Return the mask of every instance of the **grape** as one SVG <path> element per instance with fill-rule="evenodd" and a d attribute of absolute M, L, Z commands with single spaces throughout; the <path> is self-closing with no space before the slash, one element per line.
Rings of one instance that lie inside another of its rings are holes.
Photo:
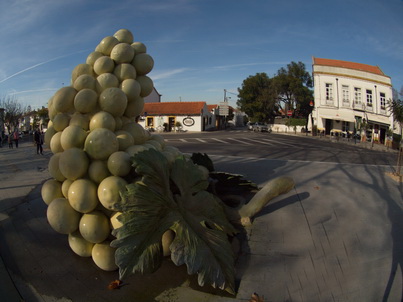
<path fill-rule="evenodd" d="M 94 70 L 97 75 L 100 75 L 106 73 L 110 73 L 114 71 L 115 65 L 114 61 L 108 56 L 102 56 L 95 61 L 94 66 Z"/>

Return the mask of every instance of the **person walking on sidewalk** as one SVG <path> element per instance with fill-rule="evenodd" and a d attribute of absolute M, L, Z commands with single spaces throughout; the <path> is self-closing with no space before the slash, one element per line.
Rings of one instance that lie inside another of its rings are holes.
<path fill-rule="evenodd" d="M 43 140 L 41 131 L 37 128 L 34 133 L 34 141 L 36 145 L 36 150 L 38 155 L 39 154 L 43 155 L 43 149 L 42 144 L 43 146 Z"/>
<path fill-rule="evenodd" d="M 9 133 L 8 138 L 8 140 L 9 148 L 13 148 L 13 140 L 12 133 Z"/>
<path fill-rule="evenodd" d="M 4 142 L 5 144 L 5 136 L 4 131 L 1 131 L 0 136 L 0 147 L 4 146 L 3 145 Z"/>
<path fill-rule="evenodd" d="M 13 140 L 14 138 L 16 148 L 18 148 L 19 137 L 19 133 L 18 133 L 17 129 L 16 129 L 13 134 Z"/>

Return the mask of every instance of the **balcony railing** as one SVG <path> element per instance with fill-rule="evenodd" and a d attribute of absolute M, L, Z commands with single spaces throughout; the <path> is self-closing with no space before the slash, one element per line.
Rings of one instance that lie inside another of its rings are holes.
<path fill-rule="evenodd" d="M 364 104 L 360 102 L 354 102 L 353 104 L 353 108 L 356 109 L 360 110 L 364 110 Z"/>
<path fill-rule="evenodd" d="M 333 106 L 334 104 L 334 103 L 333 99 L 326 99 L 326 105 L 328 105 Z"/>

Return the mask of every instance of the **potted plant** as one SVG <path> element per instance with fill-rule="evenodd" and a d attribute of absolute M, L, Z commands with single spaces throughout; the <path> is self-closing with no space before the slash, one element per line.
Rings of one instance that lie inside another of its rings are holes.
<path fill-rule="evenodd" d="M 177 121 L 175 123 L 175 128 L 178 133 L 181 129 L 182 127 L 182 126 L 181 122 Z"/>

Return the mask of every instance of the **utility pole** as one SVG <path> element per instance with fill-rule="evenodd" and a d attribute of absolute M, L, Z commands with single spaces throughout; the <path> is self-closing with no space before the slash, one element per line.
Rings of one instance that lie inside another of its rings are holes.
<path fill-rule="evenodd" d="M 228 90 L 224 89 L 224 98 L 223 102 L 220 102 L 219 107 L 219 114 L 220 116 L 224 116 L 224 129 L 226 129 L 226 123 L 227 117 L 229 113 L 229 109 L 228 102 L 226 95 L 227 91 Z"/>

